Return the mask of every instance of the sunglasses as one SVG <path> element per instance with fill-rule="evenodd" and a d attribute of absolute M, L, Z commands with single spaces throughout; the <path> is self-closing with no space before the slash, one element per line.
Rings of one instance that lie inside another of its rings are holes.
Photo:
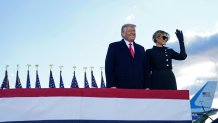
<path fill-rule="evenodd" d="M 166 36 L 162 36 L 163 41 L 164 40 L 168 40 L 168 37 Z"/>

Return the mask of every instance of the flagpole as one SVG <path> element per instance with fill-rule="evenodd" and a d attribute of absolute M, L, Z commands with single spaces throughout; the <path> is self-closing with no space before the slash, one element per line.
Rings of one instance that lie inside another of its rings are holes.
<path fill-rule="evenodd" d="M 100 67 L 102 73 L 102 69 L 105 67 Z"/>
<path fill-rule="evenodd" d="M 75 73 L 76 66 L 73 66 L 74 71 Z"/>
<path fill-rule="evenodd" d="M 71 88 L 79 88 L 79 86 L 76 79 L 75 72 L 76 66 L 73 66 L 73 70 L 74 70 L 73 74 L 73 78 L 71 84 Z"/>
<path fill-rule="evenodd" d="M 60 75 L 62 72 L 62 70 L 63 66 L 61 65 L 59 66 L 60 70 Z"/>
<path fill-rule="evenodd" d="M 29 69 L 31 65 L 32 64 L 27 64 L 28 71 L 27 72 L 27 77 L 26 88 L 31 88 L 30 80 L 29 73 Z"/>
<path fill-rule="evenodd" d="M 84 88 L 90 88 L 88 82 L 86 74 L 86 71 L 87 67 L 85 67 L 83 68 L 85 72 L 84 73 L 85 77 L 84 75 L 85 79 L 84 77 L 85 84 L 84 82 Z"/>
<path fill-rule="evenodd" d="M 39 64 L 37 64 L 35 65 L 37 72 L 38 70 Z"/>
<path fill-rule="evenodd" d="M 61 72 L 63 67 L 62 65 L 61 65 L 59 66 L 60 70 Z"/>
<path fill-rule="evenodd" d="M 3 81 L 1 86 L 1 90 L 3 90 L 5 87 L 5 89 L 9 89 L 9 82 L 8 84 L 9 81 L 5 80 L 9 78 L 6 77 L 7 75 L 7 69 L 9 66 L 10 65 L 6 65 L 6 66 L 5 77 Z"/>
<path fill-rule="evenodd" d="M 101 72 L 101 76 L 103 76 L 103 68 L 105 67 L 100 67 Z"/>
<path fill-rule="evenodd" d="M 74 72 L 73 72 L 75 76 L 75 72 L 76 66 L 73 66 L 73 68 Z"/>
<path fill-rule="evenodd" d="M 105 84 L 103 78 L 103 68 L 105 67 L 100 67 L 101 71 L 101 88 L 105 88 L 106 85 Z"/>
<path fill-rule="evenodd" d="M 19 64 L 17 64 L 17 72 L 19 69 Z"/>
<path fill-rule="evenodd" d="M 39 64 L 35 64 L 36 72 L 36 79 L 35 88 L 41 88 L 41 86 L 38 75 L 38 70 Z"/>
<path fill-rule="evenodd" d="M 49 84 L 49 88 L 56 88 L 55 83 L 53 78 L 52 71 L 53 64 L 48 65 L 50 66 L 50 71 Z"/>
<path fill-rule="evenodd" d="M 88 67 L 83 67 L 83 68 L 86 73 L 87 68 Z"/>
<path fill-rule="evenodd" d="M 20 81 L 19 74 L 18 75 L 19 71 L 19 64 L 17 64 L 17 72 L 16 81 L 15 88 L 22 88 L 22 85 Z"/>
<path fill-rule="evenodd" d="M 28 72 L 29 70 L 29 69 L 31 66 L 31 64 L 27 64 Z"/>
<path fill-rule="evenodd" d="M 48 65 L 50 66 L 50 72 L 52 70 L 53 64 Z"/>
<path fill-rule="evenodd" d="M 6 70 L 7 72 L 7 68 L 10 66 L 8 65 L 6 65 Z"/>
<path fill-rule="evenodd" d="M 91 88 L 93 88 L 93 71 L 94 67 L 92 66 L 90 67 L 91 71 Z"/>
<path fill-rule="evenodd" d="M 92 72 L 94 68 L 93 66 L 90 67 L 91 69 Z"/>
<path fill-rule="evenodd" d="M 59 87 L 62 88 L 64 88 L 64 84 L 62 78 L 62 73 L 61 75 L 63 66 L 61 65 L 59 66 L 60 70 L 60 83 Z"/>

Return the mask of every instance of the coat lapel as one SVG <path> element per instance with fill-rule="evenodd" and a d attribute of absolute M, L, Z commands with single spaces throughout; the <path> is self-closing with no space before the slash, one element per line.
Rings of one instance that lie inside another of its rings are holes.
<path fill-rule="evenodd" d="M 138 58 L 139 50 L 136 43 L 134 41 L 133 45 L 134 43 L 134 59 L 137 59 Z"/>

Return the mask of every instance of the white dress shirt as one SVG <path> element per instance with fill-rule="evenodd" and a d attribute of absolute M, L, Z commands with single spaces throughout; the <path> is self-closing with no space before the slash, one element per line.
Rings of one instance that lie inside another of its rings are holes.
<path fill-rule="evenodd" d="M 135 54 L 134 45 L 134 44 L 135 43 L 131 42 L 128 41 L 124 39 L 125 42 L 128 48 L 128 50 L 130 45 L 129 44 L 131 43 L 132 44 L 132 48 Z"/>

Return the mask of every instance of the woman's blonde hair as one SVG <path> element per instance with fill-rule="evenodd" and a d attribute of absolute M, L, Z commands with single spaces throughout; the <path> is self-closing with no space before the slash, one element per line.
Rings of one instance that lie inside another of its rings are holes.
<path fill-rule="evenodd" d="M 163 35 L 167 37 L 169 41 L 170 35 L 168 33 L 162 30 L 157 30 L 153 35 L 152 40 L 153 38 L 154 43 L 156 43 L 156 38 L 157 38 Z"/>

